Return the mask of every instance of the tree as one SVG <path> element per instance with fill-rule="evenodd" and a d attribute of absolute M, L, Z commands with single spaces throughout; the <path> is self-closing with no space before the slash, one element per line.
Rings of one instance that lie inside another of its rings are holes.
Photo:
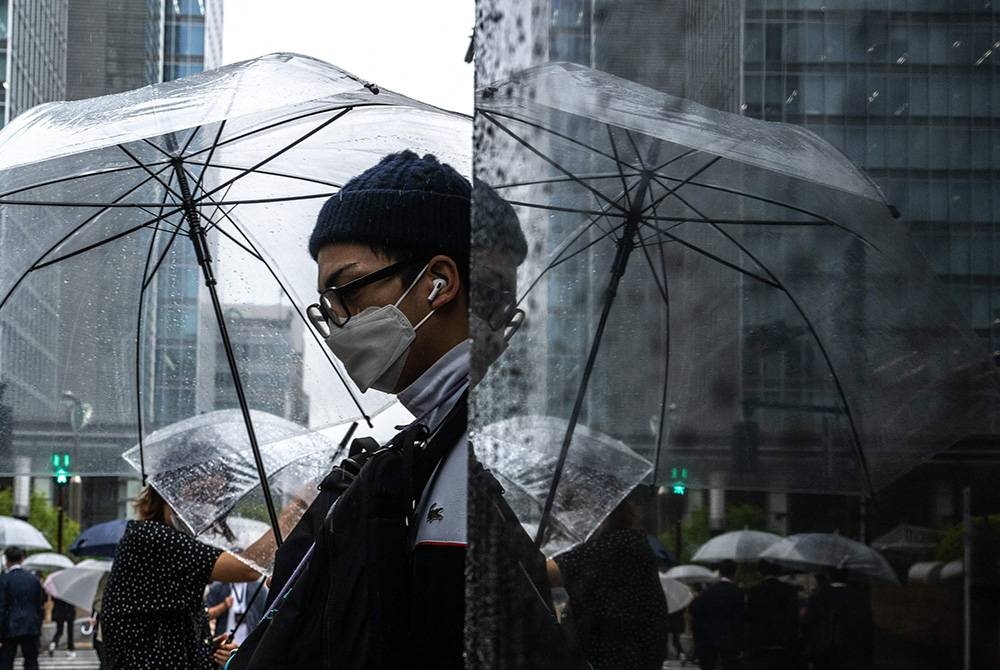
<path fill-rule="evenodd" d="M 44 494 L 36 491 L 31 494 L 29 515 L 27 522 L 39 530 L 46 538 L 53 547 L 57 547 L 58 521 L 58 509 L 50 503 Z M 70 546 L 80 531 L 79 523 L 64 514 L 63 528 L 64 548 Z M 10 516 L 13 511 L 13 490 L 8 488 L 0 491 L 0 514 Z"/>
<path fill-rule="evenodd" d="M 11 407 L 3 402 L 4 395 L 7 388 L 8 382 L 0 380 L 0 457 L 6 457 L 11 453 L 13 438 L 13 411 Z"/>

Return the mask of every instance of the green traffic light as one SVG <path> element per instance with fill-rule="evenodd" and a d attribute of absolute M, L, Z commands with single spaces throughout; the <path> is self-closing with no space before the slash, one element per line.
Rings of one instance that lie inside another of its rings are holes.
<path fill-rule="evenodd" d="M 686 489 L 685 485 L 682 483 L 674 483 L 672 487 L 672 493 L 678 495 L 685 495 Z"/>

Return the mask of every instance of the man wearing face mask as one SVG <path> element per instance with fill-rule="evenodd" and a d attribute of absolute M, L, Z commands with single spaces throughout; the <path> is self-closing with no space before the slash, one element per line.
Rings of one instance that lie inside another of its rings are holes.
<path fill-rule="evenodd" d="M 289 561 L 291 536 L 278 553 L 271 593 L 278 593 L 277 615 L 249 662 L 232 668 L 299 668 L 298 648 L 309 647 L 301 656 L 310 660 L 323 653 L 325 668 L 433 667 L 438 669 L 463 668 L 469 483 L 489 496 L 500 496 L 498 484 L 478 466 L 470 470 L 465 411 L 466 390 L 502 351 L 524 315 L 515 308 L 516 268 L 526 255 L 526 243 L 513 209 L 486 186 L 476 185 L 477 224 L 475 306 L 470 315 L 470 224 L 473 190 L 461 175 L 432 156 L 405 151 L 390 155 L 346 183 L 321 209 L 308 247 L 317 264 L 319 301 L 308 309 L 309 318 L 360 389 L 393 393 L 417 420 L 393 440 L 392 445 L 421 425 L 428 430 L 413 450 L 412 469 L 373 470 L 388 460 L 376 451 L 356 473 L 343 477 L 344 464 L 327 478 L 330 513 L 309 511 L 293 535 L 304 530 L 316 540 L 308 561 Z M 543 621 L 558 628 L 546 599 L 544 560 L 513 518 L 499 523 L 523 541 L 524 553 L 510 562 L 519 582 L 511 590 L 524 594 Z M 398 523 L 398 508 L 365 521 L 390 496 L 407 487 L 404 557 L 400 559 L 395 535 L 383 535 L 383 529 Z M 516 667 L 565 667 L 546 654 L 542 663 L 515 663 Z M 292 583 L 291 596 L 281 602 L 282 581 Z M 295 579 L 286 577 L 296 563 L 306 566 Z M 491 498 L 488 506 L 507 509 L 502 501 Z M 470 320 L 475 323 L 476 347 L 470 339 Z M 523 627 L 541 629 L 526 617 Z M 526 641 L 519 646 L 548 646 Z M 390 562 L 397 570 L 378 568 Z M 365 556 L 352 562 L 354 551 Z"/>

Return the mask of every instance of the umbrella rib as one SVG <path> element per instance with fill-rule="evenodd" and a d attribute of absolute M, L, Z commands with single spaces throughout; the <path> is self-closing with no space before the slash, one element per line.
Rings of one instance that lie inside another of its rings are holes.
<path fill-rule="evenodd" d="M 10 196 L 35 189 L 84 179 L 91 177 L 100 176 L 139 169 L 139 167 L 134 165 L 107 169 L 78 175 L 74 175 L 33 184 L 21 187 L 11 191 L 0 193 L 0 200 L 4 199 Z M 166 163 L 150 163 L 151 166 L 170 165 Z M 14 202 L 13 204 L 23 204 L 30 205 L 35 203 L 29 202 L 18 203 Z M 100 206 L 100 203 L 94 203 L 90 206 Z"/>
<path fill-rule="evenodd" d="M 179 201 L 183 199 L 181 195 L 169 187 L 169 181 L 165 182 L 159 177 L 159 174 L 153 172 L 144 164 L 130 151 L 122 144 L 115 145 L 143 170 L 163 186 L 166 191 L 172 195 L 175 199 Z"/>
<path fill-rule="evenodd" d="M 220 221 L 202 212 L 202 217 L 209 223 L 205 228 L 206 232 L 212 229 L 216 230 L 253 257 L 263 261 L 263 258 L 255 251 L 250 249 L 226 231 L 219 225 Z M 221 213 L 223 218 L 232 222 L 231 213 L 238 205 L 234 204 L 227 212 L 210 198 L 206 198 L 213 206 L 215 212 Z M 196 182 L 196 188 L 199 183 L 191 172 L 185 168 L 182 168 L 189 177 Z M 227 193 L 233 187 L 231 183 L 227 189 Z"/>
<path fill-rule="evenodd" d="M 752 278 L 773 288 L 780 289 L 781 285 L 774 281 L 732 263 L 714 254 L 668 232 L 660 229 L 643 220 L 643 225 L 652 227 L 666 237 L 691 250 L 698 254 L 715 261 L 724 266 L 734 270 L 739 273 Z"/>
<path fill-rule="evenodd" d="M 348 112 L 358 108 L 386 106 L 382 103 L 351 103 L 342 107 L 326 108 L 309 112 L 293 117 L 275 122 L 246 132 L 241 135 L 234 136 L 214 145 L 220 147 L 242 140 L 257 134 L 262 133 L 277 127 L 319 115 L 337 112 L 335 117 L 320 127 L 324 127 L 331 121 L 335 121 Z M 187 159 L 198 156 L 211 149 L 207 147 L 188 155 Z"/>
<path fill-rule="evenodd" d="M 153 219 L 149 220 L 108 237 L 42 263 L 37 263 L 32 267 L 32 271 L 44 268 L 59 262 L 64 261 L 81 254 L 99 247 L 116 240 L 127 236 L 139 230 L 149 227 L 151 223 L 156 223 L 158 217 L 154 217 Z M 169 216 L 180 211 L 175 209 L 164 216 Z"/>
<path fill-rule="evenodd" d="M 628 210 L 632 210 L 632 204 L 629 195 L 629 188 L 622 168 L 622 164 L 610 124 L 606 128 L 614 157 L 616 166 L 623 188 L 625 203 Z"/>
<path fill-rule="evenodd" d="M 344 185 L 323 180 L 316 178 L 300 176 L 281 172 L 257 169 L 253 173 L 262 175 L 278 177 L 340 189 Z M 214 168 L 223 170 L 242 171 L 241 167 L 217 163 L 213 163 L 185 160 L 188 164 Z"/>
<path fill-rule="evenodd" d="M 546 133 L 567 141 L 608 159 L 614 161 L 614 157 L 606 152 L 587 144 L 576 138 L 546 127 L 540 124 L 522 119 L 515 116 L 498 112 L 479 109 L 479 113 L 489 119 L 495 124 L 501 126 L 493 117 L 498 117 L 508 119 L 542 131 Z M 632 170 L 641 171 L 636 166 L 630 164 L 628 165 Z"/>
<path fill-rule="evenodd" d="M 0 301 L 0 311 L 4 307 L 10 298 L 27 276 L 31 272 L 35 270 L 38 263 L 78 232 L 97 218 L 106 211 L 106 207 L 102 209 L 89 217 L 72 229 L 47 249 L 13 284 Z M 143 186 L 151 180 L 147 178 L 124 193 L 118 196 L 118 200 L 125 198 L 131 193 Z"/>
<path fill-rule="evenodd" d="M 636 142 L 632 135 L 631 131 L 626 128 L 625 131 L 626 136 L 629 141 L 631 145 L 642 170 L 645 171 L 646 167 Z"/>
<path fill-rule="evenodd" d="M 551 165 L 588 191 L 601 200 L 625 213 L 625 208 L 607 198 L 603 193 L 576 177 L 569 171 L 554 160 L 544 154 L 518 135 L 494 118 L 488 113 L 482 112 L 484 116 L 495 124 L 499 128 L 519 143 L 544 161 Z"/>
<path fill-rule="evenodd" d="M 269 263 L 264 262 L 261 254 L 247 233 L 243 231 L 234 219 L 228 218 L 229 222 L 261 259 L 265 267 L 289 301 L 295 312 L 306 326 L 306 331 L 310 333 L 327 359 L 335 373 L 347 391 L 352 401 L 360 412 L 369 427 L 373 427 L 371 418 L 358 399 L 338 368 L 329 349 L 316 331 L 311 322 L 301 310 L 296 300 Z"/>
<path fill-rule="evenodd" d="M 210 191 L 204 193 L 202 197 L 210 196 L 232 183 L 253 172 L 262 166 L 267 164 L 324 129 L 341 118 L 355 107 L 349 107 L 312 129 L 274 153 L 260 161 L 251 167 L 244 170 L 238 175 L 230 180 L 219 185 Z M 271 199 L 265 199 L 254 201 L 248 200 L 244 203 L 284 201 L 288 200 L 307 199 L 301 196 L 298 197 L 290 197 L 279 200 Z M 324 197 L 320 195 L 307 197 Z M 224 142 L 217 146 L 223 146 Z M 325 197 L 330 197 L 328 193 Z"/>
<path fill-rule="evenodd" d="M 147 276 L 158 234 L 160 228 L 154 228 L 151 237 L 145 260 L 143 272 L 143 281 L 140 288 L 138 302 L 136 330 L 135 367 L 135 385 L 137 429 L 140 463 L 141 480 L 144 486 L 147 480 L 143 445 L 144 439 L 144 433 L 142 399 L 142 378 L 141 374 L 142 352 L 142 328 L 145 293 L 148 285 Z M 165 205 L 168 191 L 164 189 L 163 196 Z M 173 173 L 167 180 L 172 181 Z"/>
<path fill-rule="evenodd" d="M 608 217 L 625 218 L 624 213 L 611 213 L 604 211 L 578 209 L 569 207 L 565 207 L 554 205 L 546 205 L 522 201 L 508 200 L 507 202 L 513 206 L 520 206 L 528 208 L 567 213 L 571 213 L 599 217 Z"/>
<path fill-rule="evenodd" d="M 881 253 L 877 246 L 858 233 L 829 218 L 801 207 L 776 200 L 726 187 L 699 182 L 691 181 L 691 185 L 710 190 L 714 190 L 780 207 L 816 218 L 818 222 L 814 225 L 829 225 L 842 230 L 857 239 L 870 248 Z M 665 179 L 669 181 L 680 181 L 675 177 L 657 174 L 652 177 L 664 188 L 668 188 L 659 179 Z M 781 225 L 781 222 L 767 222 L 768 225 Z M 737 221 L 725 221 L 725 223 L 740 223 Z M 799 222 L 793 222 L 793 225 L 805 225 Z"/>
<path fill-rule="evenodd" d="M 676 196 L 677 191 L 689 184 L 698 184 L 694 180 L 698 176 L 706 171 L 711 167 L 721 160 L 721 156 L 714 156 L 704 165 L 682 180 L 676 179 L 669 180 L 680 182 L 675 186 L 668 186 L 661 181 L 656 173 L 650 173 L 650 178 L 666 191 L 661 197 L 655 199 L 651 198 L 650 204 L 643 209 L 641 213 L 645 215 L 650 212 L 655 212 L 655 207 L 661 204 L 668 198 L 672 196 Z"/>
<path fill-rule="evenodd" d="M 553 184 L 569 182 L 574 180 L 568 177 L 555 177 L 555 178 L 535 180 L 522 182 L 516 182 L 499 185 L 493 188 L 497 190 L 520 187 Z M 587 180 L 594 180 L 613 179 L 619 176 L 620 172 L 616 173 L 583 175 L 576 175 L 576 179 Z M 624 175 L 630 177 L 635 177 L 642 176 L 637 172 L 630 172 Z"/>
<path fill-rule="evenodd" d="M 220 124 L 214 140 L 213 141 L 208 155 L 205 161 L 204 166 L 195 183 L 193 192 L 203 191 L 203 179 L 210 165 L 216 149 L 218 146 L 227 121 L 225 118 Z"/>
<path fill-rule="evenodd" d="M 769 276 L 773 281 L 775 285 L 788 299 L 805 324 L 822 355 L 832 377 L 839 396 L 843 405 L 845 415 L 851 429 L 855 453 L 865 478 L 869 493 L 873 497 L 875 493 L 867 460 L 861 446 L 860 438 L 855 421 L 839 376 L 825 347 L 814 326 L 799 303 L 783 283 L 747 248 L 716 224 L 685 202 L 686 205 L 695 211 L 718 232 L 738 248 Z"/>
<path fill-rule="evenodd" d="M 542 270 L 536 278 L 532 281 L 518 300 L 516 304 L 519 306 L 530 292 L 552 267 L 552 263 L 557 262 L 571 245 L 573 244 L 592 227 L 597 227 L 603 231 L 596 223 L 601 217 L 608 216 L 606 211 L 600 212 L 593 212 L 593 218 L 585 224 L 581 225 L 575 233 L 568 240 L 563 242 L 554 252 L 554 257 L 548 266 Z M 509 200 L 508 203 L 515 204 Z"/>
<path fill-rule="evenodd" d="M 623 228 L 626 224 L 623 222 L 608 231 L 603 231 L 603 234 L 567 256 L 561 258 L 550 265 L 548 269 L 553 269 L 565 263 L 588 250 L 595 245 L 607 239 L 613 239 L 613 233 Z"/>

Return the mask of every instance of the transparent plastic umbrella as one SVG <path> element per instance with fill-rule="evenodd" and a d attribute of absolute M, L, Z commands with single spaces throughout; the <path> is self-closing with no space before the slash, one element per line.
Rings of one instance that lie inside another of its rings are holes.
<path fill-rule="evenodd" d="M 884 557 L 876 550 L 860 542 L 847 538 L 835 533 L 805 533 L 790 536 L 773 545 L 762 553 L 760 557 L 784 566 L 800 570 L 846 569 L 852 577 L 898 583 L 898 578 Z"/>
<path fill-rule="evenodd" d="M 124 475 L 119 453 L 160 427 L 212 410 L 236 407 L 242 414 L 271 524 L 278 526 L 250 411 L 268 411 L 319 429 L 370 416 L 390 402 L 384 393 L 359 394 L 308 322 L 304 307 L 315 300 L 315 270 L 305 249 L 318 209 L 346 180 L 402 148 L 432 154 L 470 175 L 470 120 L 379 88 L 324 62 L 296 54 L 275 54 L 162 84 L 96 99 L 46 104 L 22 114 L 0 132 L 0 312 L 9 328 L 29 329 L 38 346 L 13 353 L 35 362 L 26 368 L 12 418 L 16 445 L 22 425 L 40 426 L 67 437 L 52 448 L 72 454 L 75 473 Z M 48 454 L 15 450 L 0 457 L 0 472 L 12 472 L 25 457 L 32 472 L 48 475 Z M 63 398 L 76 399 L 92 407 L 92 421 L 85 429 L 67 435 Z M 98 443 L 84 438 L 100 432 Z M 139 467 L 146 474 L 140 447 Z"/>
<path fill-rule="evenodd" d="M 54 597 L 70 603 L 88 612 L 92 610 L 94 600 L 100 581 L 111 569 L 111 561 L 87 559 L 71 567 L 54 572 L 47 577 L 44 583 L 44 587 L 47 593 Z"/>
<path fill-rule="evenodd" d="M 622 442 L 580 425 L 574 433 L 572 449 L 563 472 L 563 478 L 553 509 L 553 527 L 541 548 L 546 555 L 553 556 L 587 540 L 619 503 L 651 473 L 653 464 Z M 471 439 L 480 462 L 491 471 L 505 489 L 505 499 L 529 532 L 536 531 L 548 490 L 552 470 L 559 455 L 559 447 L 568 423 L 562 418 L 530 415 L 502 420 L 473 433 Z"/>
<path fill-rule="evenodd" d="M 252 451 L 239 410 L 218 410 L 178 422 L 150 434 L 141 447 L 144 453 L 147 479 L 193 533 L 199 534 L 227 513 L 260 484 Z M 323 435 L 280 417 L 263 412 L 251 411 L 266 472 L 270 476 L 300 458 L 326 456 L 327 462 L 339 451 L 338 443 Z M 137 472 L 140 468 L 140 445 L 135 445 L 122 456 Z"/>
<path fill-rule="evenodd" d="M 757 561 L 762 553 L 771 546 L 782 540 L 781 536 L 773 533 L 751 530 L 740 530 L 721 534 L 712 538 L 701 546 L 692 557 L 692 561 L 712 563 L 728 560 L 739 562 L 750 562 Z"/>
<path fill-rule="evenodd" d="M 703 566 L 697 565 L 686 564 L 673 567 L 662 576 L 685 583 L 695 584 L 698 583 L 710 583 L 720 580 L 717 573 Z"/>
<path fill-rule="evenodd" d="M 5 516 L 0 516 L 0 547 L 16 546 L 26 550 L 37 549 L 52 549 L 51 545 L 42 533 L 36 528 L 27 522 L 13 517 Z"/>
<path fill-rule="evenodd" d="M 528 257 L 520 267 L 515 305 L 528 315 L 504 357 L 475 391 L 476 421 L 484 425 L 527 408 L 568 421 L 542 520 L 543 528 L 556 497 L 577 421 L 626 443 L 655 463 L 655 483 L 664 484 L 673 468 L 686 470 L 688 487 L 870 494 L 969 434 L 991 433 L 1000 395 L 997 372 L 984 345 L 938 280 L 878 188 L 830 144 L 806 129 L 715 110 L 600 71 L 569 63 L 549 63 L 481 88 L 476 97 L 476 178 L 490 185 L 515 208 L 529 245 Z M 480 207 L 474 222 L 491 213 Z"/>
<path fill-rule="evenodd" d="M 22 563 L 22 567 L 35 571 L 48 572 L 72 567 L 74 564 L 73 560 L 64 555 L 51 552 L 43 552 L 29 555 Z"/>
<path fill-rule="evenodd" d="M 661 573 L 660 576 L 660 581 L 666 600 L 669 614 L 683 609 L 689 605 L 694 598 L 694 595 L 691 589 L 679 580 L 669 577 Z"/>

